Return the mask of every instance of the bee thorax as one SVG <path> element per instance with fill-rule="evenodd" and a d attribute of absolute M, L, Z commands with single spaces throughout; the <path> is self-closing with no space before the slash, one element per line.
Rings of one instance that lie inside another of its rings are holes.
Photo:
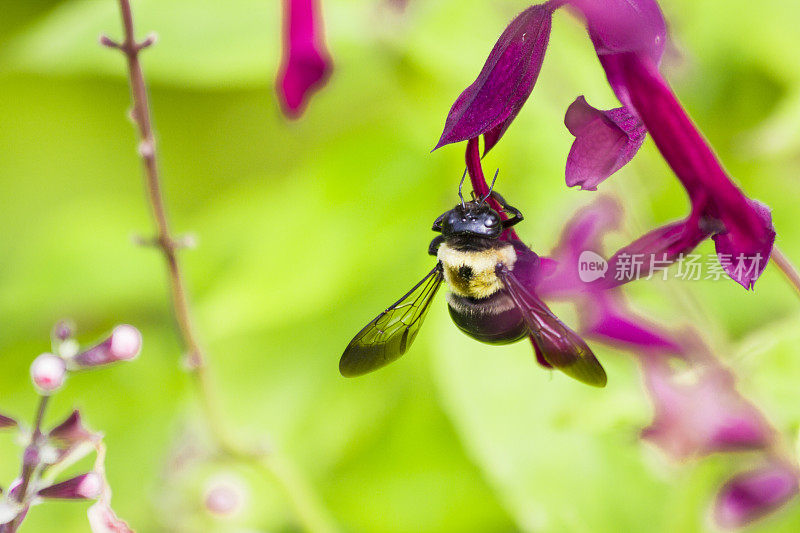
<path fill-rule="evenodd" d="M 514 248 L 511 244 L 506 243 L 502 246 L 476 251 L 472 250 L 466 251 L 456 249 L 445 242 L 439 247 L 437 256 L 443 267 L 444 275 L 446 280 L 454 294 L 465 297 L 479 299 L 488 297 L 503 289 L 502 283 L 495 274 L 497 264 L 502 264 L 512 270 L 517 258 Z"/>

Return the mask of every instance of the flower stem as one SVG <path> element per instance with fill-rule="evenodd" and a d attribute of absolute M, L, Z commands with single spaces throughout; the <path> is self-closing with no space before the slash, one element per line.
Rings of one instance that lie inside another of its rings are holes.
<path fill-rule="evenodd" d="M 119 44 L 105 36 L 101 37 L 101 44 L 121 51 L 126 56 L 133 107 L 131 115 L 139 134 L 139 152 L 143 162 L 147 195 L 157 234 L 154 243 L 160 250 L 166 261 L 174 315 L 182 342 L 187 352 L 187 361 L 213 437 L 219 449 L 229 457 L 261 469 L 283 488 L 301 523 L 308 531 L 333 531 L 332 520 L 314 493 L 296 478 L 288 478 L 284 471 L 276 467 L 278 458 L 266 456 L 261 452 L 245 448 L 230 437 L 225 427 L 223 412 L 210 377 L 205 355 L 197 339 L 177 251 L 182 247 L 172 234 L 166 211 L 160 182 L 155 139 L 153 132 L 147 90 L 139 58 L 139 52 L 156 41 L 152 36 L 138 43 L 135 39 L 133 17 L 129 0 L 119 0 L 125 39 Z"/>
<path fill-rule="evenodd" d="M 38 457 L 42 434 L 41 429 L 44 417 L 50 396 L 41 394 L 38 406 L 31 435 L 30 441 L 23 454 L 23 462 L 21 470 L 21 482 L 17 499 L 20 504 L 26 504 L 21 512 L 8 525 L 6 532 L 11 533 L 16 532 L 27 513 L 28 507 L 27 503 L 29 499 L 27 493 L 39 463 Z M 36 459 L 33 463 L 29 462 L 29 452 L 35 454 Z"/>
<path fill-rule="evenodd" d="M 509 218 L 499 203 L 494 197 L 488 196 L 490 192 L 490 188 L 486 181 L 482 168 L 479 142 L 479 138 L 472 138 L 467 141 L 466 153 L 465 156 L 467 169 L 475 196 L 479 198 L 488 197 L 487 201 L 492 208 L 499 213 L 503 221 Z M 503 234 L 503 238 L 510 239 L 519 240 L 518 236 L 513 228 L 507 228 Z"/>
<path fill-rule="evenodd" d="M 777 245 L 774 245 L 772 249 L 771 256 L 773 262 L 785 277 L 788 282 L 800 296 L 800 274 L 796 268 L 785 254 L 780 249 Z"/>

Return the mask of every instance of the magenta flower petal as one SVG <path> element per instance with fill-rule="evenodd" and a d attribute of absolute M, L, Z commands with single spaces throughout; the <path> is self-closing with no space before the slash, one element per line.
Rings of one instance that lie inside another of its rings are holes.
<path fill-rule="evenodd" d="M 500 139 L 530 95 L 540 72 L 550 34 L 553 9 L 549 3 L 529 7 L 514 19 L 501 35 L 488 57 L 482 70 L 473 84 L 463 91 L 451 108 L 441 137 L 435 149 L 447 144 L 472 139 L 484 134 L 485 152 L 489 151 Z"/>
<path fill-rule="evenodd" d="M 586 19 L 587 29 L 595 47 L 599 59 L 606 73 L 609 83 L 617 96 L 624 106 L 633 109 L 624 77 L 617 64 L 608 60 L 620 54 L 629 54 L 648 58 L 657 66 L 660 62 L 666 45 L 667 33 L 666 23 L 656 0 L 570 0 L 571 4 L 580 10 Z"/>
<path fill-rule="evenodd" d="M 577 304 L 581 322 L 581 334 L 626 349 L 656 351 L 665 353 L 680 354 L 683 349 L 674 334 L 634 313 L 628 308 L 622 295 L 612 284 L 604 286 L 582 279 L 579 267 L 588 254 L 602 261 L 602 241 L 606 233 L 619 227 L 623 212 L 616 200 L 603 195 L 594 202 L 578 211 L 566 224 L 557 246 L 552 250 L 549 258 L 541 258 L 541 266 L 537 282 L 537 293 L 546 298 L 567 299 Z"/>
<path fill-rule="evenodd" d="M 554 263 L 554 267 L 543 273 L 537 287 L 537 292 L 544 297 L 568 298 L 595 289 L 582 280 L 579 271 L 581 256 L 588 252 L 595 254 L 602 260 L 602 240 L 606 233 L 619 227 L 622 217 L 622 210 L 618 202 L 611 197 L 600 196 L 596 201 L 578 211 L 565 225 L 558 244 L 551 252 L 548 259 Z"/>
<path fill-rule="evenodd" d="M 655 416 L 651 425 L 643 431 L 642 436 L 655 444 L 665 452 L 678 459 L 709 454 L 714 452 L 768 447 L 774 437 L 773 432 L 759 411 L 736 391 L 733 377 L 730 372 L 709 358 L 681 373 L 671 367 L 667 359 L 657 356 L 646 356 L 641 359 L 646 384 L 654 404 Z"/>
<path fill-rule="evenodd" d="M 284 113 L 290 118 L 299 118 L 305 109 L 311 94 L 321 88 L 329 78 L 332 68 L 332 62 L 325 45 L 322 29 L 322 20 L 317 0 L 284 0 L 284 19 L 283 32 L 284 50 L 282 64 L 277 82 L 277 91 Z"/>
<path fill-rule="evenodd" d="M 42 489 L 38 491 L 38 495 L 45 498 L 68 499 L 95 499 L 99 497 L 103 491 L 104 485 L 102 477 L 93 471 L 68 480 Z"/>
<path fill-rule="evenodd" d="M 779 463 L 773 463 L 756 469 L 738 474 L 727 482 L 718 493 L 714 508 L 714 514 L 716 521 L 721 527 L 734 529 L 745 526 L 758 519 L 780 508 L 798 494 L 798 472 L 791 466 Z"/>
<path fill-rule="evenodd" d="M 606 291 L 596 295 L 591 304 L 583 307 L 581 315 L 582 324 L 581 334 L 621 348 L 629 350 L 665 353 L 680 355 L 685 351 L 675 336 L 654 323 L 633 313 L 627 306 L 621 296 L 610 291 Z"/>
<path fill-rule="evenodd" d="M 760 240 L 753 241 L 748 233 L 730 231 L 714 235 L 717 254 L 721 264 L 730 277 L 747 289 L 752 288 L 755 282 L 760 276 L 768 263 L 775 237 L 772 222 L 770 209 L 759 201 L 749 200 L 749 204 L 761 220 L 763 228 L 769 228 L 766 237 Z M 721 219 L 726 228 L 736 226 L 736 220 L 730 220 L 731 214 L 726 212 Z"/>
<path fill-rule="evenodd" d="M 587 27 L 596 49 L 598 56 L 625 53 L 643 54 L 651 58 L 656 63 L 660 62 L 666 45 L 667 27 L 657 0 L 569 0 L 571 4 L 580 10 L 586 19 Z"/>
<path fill-rule="evenodd" d="M 570 187 L 577 185 L 586 190 L 596 190 L 598 184 L 620 169 L 634 157 L 645 139 L 646 131 L 640 120 L 625 107 L 604 111 L 598 110 L 588 104 L 583 96 L 579 96 L 568 108 L 565 118 L 565 124 L 570 132 L 576 137 L 567 159 L 566 168 L 566 184 Z"/>

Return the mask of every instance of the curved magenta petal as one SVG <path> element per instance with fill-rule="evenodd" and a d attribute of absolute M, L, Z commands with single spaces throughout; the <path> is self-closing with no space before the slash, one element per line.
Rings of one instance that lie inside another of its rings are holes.
<path fill-rule="evenodd" d="M 570 132 L 576 137 L 568 156 L 566 166 L 566 183 L 569 187 L 578 186 L 586 190 L 596 190 L 598 184 L 630 162 L 644 142 L 646 131 L 640 120 L 625 107 L 604 111 L 597 110 L 588 104 L 582 95 L 570 105 L 565 116 L 565 124 Z"/>
<path fill-rule="evenodd" d="M 761 220 L 763 225 L 767 230 L 761 238 L 754 239 L 752 230 L 742 233 L 735 223 L 726 222 L 733 216 L 730 212 L 722 215 L 721 219 L 726 228 L 732 228 L 728 231 L 713 236 L 720 263 L 731 278 L 740 284 L 746 289 L 751 289 L 767 265 L 776 235 L 772 225 L 771 213 L 768 207 L 755 200 L 748 200 L 749 204 Z"/>
<path fill-rule="evenodd" d="M 549 4 L 530 6 L 514 19 L 504 31 L 493 48 L 475 82 L 462 92 L 450 110 L 440 139 L 434 150 L 444 145 L 479 137 L 485 133 L 485 152 L 489 151 L 500 139 L 530 95 L 538 77 L 549 39 L 553 9 Z"/>

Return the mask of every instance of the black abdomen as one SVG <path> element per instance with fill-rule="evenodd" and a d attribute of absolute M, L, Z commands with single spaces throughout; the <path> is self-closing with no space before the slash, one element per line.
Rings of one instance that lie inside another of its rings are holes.
<path fill-rule="evenodd" d="M 504 290 L 487 298 L 481 299 L 466 298 L 450 293 L 448 295 L 448 307 L 452 319 L 459 329 L 476 340 L 491 344 L 506 344 L 515 342 L 527 336 L 528 330 L 523 320 L 520 312 L 513 304 Z"/>

